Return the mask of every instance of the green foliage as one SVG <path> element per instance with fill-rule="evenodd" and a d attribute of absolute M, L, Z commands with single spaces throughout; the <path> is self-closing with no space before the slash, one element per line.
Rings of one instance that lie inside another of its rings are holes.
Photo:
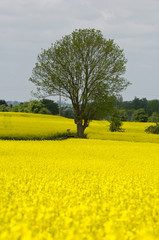
<path fill-rule="evenodd" d="M 140 108 L 144 109 L 144 110 L 147 115 L 147 111 L 148 101 L 146 98 L 142 98 L 140 99 L 136 97 L 131 101 L 123 101 L 122 97 L 121 96 L 117 97 L 117 98 L 115 102 L 115 106 L 119 109 L 126 110 L 126 113 L 127 117 L 126 121 L 131 120 L 132 120 L 133 115 L 135 111 L 135 110 L 142 109 Z"/>
<path fill-rule="evenodd" d="M 145 132 L 155 134 L 159 134 L 159 124 L 157 124 L 154 126 L 152 125 L 145 129 Z"/>
<path fill-rule="evenodd" d="M 20 103 L 22 104 L 18 105 L 18 112 L 24 112 L 29 113 L 30 112 L 29 109 L 29 102 L 23 102 L 25 103 Z"/>
<path fill-rule="evenodd" d="M 69 107 L 62 107 L 61 111 L 61 115 L 64 117 L 73 119 L 74 117 L 73 109 Z"/>
<path fill-rule="evenodd" d="M 148 118 L 147 114 L 145 114 L 145 112 L 143 108 L 141 108 L 135 111 L 133 116 L 132 121 L 139 122 L 147 122 Z"/>
<path fill-rule="evenodd" d="M 13 112 L 18 112 L 33 113 L 47 114 L 51 114 L 49 110 L 47 109 L 43 103 L 36 100 L 32 101 L 19 104 L 21 105 L 16 105 L 9 110 Z"/>
<path fill-rule="evenodd" d="M 41 114 L 48 114 L 48 115 L 52 113 L 46 108 L 44 106 L 43 109 L 42 107 L 38 113 Z"/>
<path fill-rule="evenodd" d="M 39 113 L 42 108 L 44 108 L 44 105 L 40 102 L 36 100 L 29 102 L 28 107 L 28 111 L 31 113 Z"/>
<path fill-rule="evenodd" d="M 143 108 L 145 111 L 146 113 L 147 111 L 148 100 L 146 98 L 142 98 L 140 99 L 136 97 L 131 101 L 123 101 L 122 97 L 120 95 L 116 100 L 116 105 L 115 103 L 116 107 L 118 107 L 120 109 L 133 110 L 131 109 L 137 110 L 141 108 Z"/>
<path fill-rule="evenodd" d="M 125 109 L 120 109 L 119 112 L 121 121 L 128 121 L 128 118 L 127 113 Z"/>
<path fill-rule="evenodd" d="M 3 104 L 1 105 L 0 106 L 0 112 L 8 112 L 9 111 L 9 107 L 4 104 Z"/>
<path fill-rule="evenodd" d="M 159 100 L 155 99 L 154 100 L 150 100 L 148 103 L 147 110 L 149 116 L 153 113 L 155 112 L 159 113 Z"/>
<path fill-rule="evenodd" d="M 132 108 L 136 110 L 143 108 L 146 113 L 147 107 L 148 102 L 146 98 L 138 99 L 140 98 L 135 97 L 133 101 L 132 102 Z"/>
<path fill-rule="evenodd" d="M 59 109 L 58 104 L 53 101 L 53 100 L 48 99 L 44 99 L 42 100 L 41 101 L 41 102 L 44 106 L 47 110 L 48 109 L 49 112 L 53 115 L 58 115 L 59 113 Z"/>
<path fill-rule="evenodd" d="M 53 95 L 59 95 L 60 90 L 61 95 L 71 100 L 74 112 L 74 118 L 77 125 L 78 133 L 79 138 L 83 136 L 85 128 L 88 127 L 89 123 L 96 115 L 103 102 L 103 112 L 108 99 L 117 94 L 128 86 L 129 82 L 121 76 L 126 72 L 126 63 L 127 61 L 121 48 L 110 39 L 108 40 L 103 37 L 101 31 L 93 29 L 80 29 L 74 31 L 69 35 L 67 35 L 60 40 L 55 42 L 48 50 L 42 50 L 42 53 L 38 56 L 38 60 L 32 72 L 32 76 L 30 79 L 37 87 L 37 91 L 36 95 L 41 96 L 46 94 Z"/>
<path fill-rule="evenodd" d="M 88 118 L 90 120 L 99 120 L 107 118 L 105 117 L 109 115 L 110 115 L 114 106 L 114 101 L 115 97 L 113 96 L 109 97 L 108 97 L 103 100 L 104 99 L 96 99 L 95 101 L 88 103 L 82 116 L 84 118 L 82 119 Z"/>
<path fill-rule="evenodd" d="M 110 126 L 109 128 L 111 132 L 122 131 L 124 130 L 120 127 L 122 126 L 121 117 L 120 111 L 116 108 L 115 107 L 112 113 L 109 122 L 110 120 Z"/>
<path fill-rule="evenodd" d="M 8 106 L 5 100 L 0 100 L 0 105 L 3 105 Z"/>
<path fill-rule="evenodd" d="M 157 123 L 159 122 L 159 113 L 157 112 L 155 112 L 148 118 L 148 122 L 152 122 Z"/>
<path fill-rule="evenodd" d="M 11 112 L 19 112 L 19 105 L 16 105 L 11 108 L 10 109 Z"/>

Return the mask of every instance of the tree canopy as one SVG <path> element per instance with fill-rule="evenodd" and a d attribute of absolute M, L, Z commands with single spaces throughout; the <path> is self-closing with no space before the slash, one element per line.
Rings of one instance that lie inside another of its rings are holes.
<path fill-rule="evenodd" d="M 111 39 L 105 39 L 100 30 L 90 29 L 80 29 L 74 31 L 70 34 L 65 36 L 60 40 L 51 45 L 51 47 L 46 50 L 42 50 L 42 53 L 38 55 L 37 63 L 33 69 L 31 78 L 30 79 L 37 87 L 37 96 L 54 95 L 58 95 L 59 93 L 63 96 L 71 100 L 74 112 L 74 119 L 77 126 L 77 137 L 83 137 L 85 128 L 88 127 L 89 123 L 98 112 L 101 116 L 105 109 L 108 110 L 114 96 L 127 87 L 129 83 L 123 76 L 126 70 L 126 59 L 123 50 Z"/>
<path fill-rule="evenodd" d="M 134 112 L 133 119 L 133 121 L 140 122 L 147 122 L 148 118 L 148 117 L 143 108 L 141 108 L 137 110 Z"/>

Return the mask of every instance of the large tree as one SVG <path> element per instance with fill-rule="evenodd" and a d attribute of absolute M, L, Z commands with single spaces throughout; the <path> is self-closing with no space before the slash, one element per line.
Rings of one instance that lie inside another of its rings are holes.
<path fill-rule="evenodd" d="M 114 40 L 104 38 L 101 31 L 93 29 L 80 29 L 74 31 L 69 35 L 67 35 L 60 40 L 51 45 L 51 47 L 46 50 L 42 50 L 42 53 L 38 55 L 37 63 L 33 69 L 31 78 L 30 79 L 37 87 L 37 95 L 44 96 L 43 94 L 46 93 L 49 95 L 58 95 L 59 93 L 63 96 L 70 99 L 72 103 L 74 112 L 74 119 L 77 126 L 77 136 L 81 138 L 84 136 L 84 131 L 94 117 L 98 112 L 103 113 L 106 108 L 111 101 L 112 98 L 122 90 L 126 88 L 129 83 L 121 76 L 125 73 L 126 67 L 126 59 L 122 49 L 120 49 L 118 45 L 114 43 Z"/>

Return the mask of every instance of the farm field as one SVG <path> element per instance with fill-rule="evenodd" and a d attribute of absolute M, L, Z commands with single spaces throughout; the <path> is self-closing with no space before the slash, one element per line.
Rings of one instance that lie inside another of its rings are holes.
<path fill-rule="evenodd" d="M 0 240 L 7 240 L 99 240 L 159 240 L 159 139 L 158 135 L 148 134 L 144 132 L 145 128 L 152 123 L 124 123 L 123 126 L 126 132 L 114 133 L 109 132 L 109 123 L 105 121 L 92 121 L 89 127 L 86 131 L 89 139 L 69 139 L 62 141 L 20 141 L 0 140 Z M 76 127 L 73 120 L 55 116 L 19 113 L 0 113 L 0 137 L 9 136 L 30 138 L 34 136 L 48 136 L 49 134 L 64 133 L 68 128 L 72 132 L 76 132 Z"/>
<path fill-rule="evenodd" d="M 38 136 L 44 138 L 47 136 L 57 135 L 55 134 L 59 133 L 63 133 L 68 131 L 66 130 L 69 129 L 73 132 L 77 131 L 76 130 L 76 126 L 72 120 L 62 117 L 57 116 L 40 114 L 18 113 L 9 113 L 11 112 L 3 113 L 1 111 L 0 116 L 0 138 L 3 137 L 24 138 L 28 139 L 33 138 Z"/>
<path fill-rule="evenodd" d="M 0 207 L 0 239 L 3 240 L 29 240 L 33 239 L 40 240 L 62 239 L 75 240 L 99 239 L 104 240 L 159 239 L 159 145 L 155 143 L 140 143 L 119 141 L 79 139 L 70 139 L 63 141 L 0 141 Z"/>
<path fill-rule="evenodd" d="M 67 129 L 70 129 L 71 132 L 76 132 L 76 126 L 73 119 L 68 119 L 63 117 L 57 116 L 46 115 L 23 113 L 6 113 L 0 112 L 0 138 L 7 138 L 34 139 L 34 137 L 46 138 L 60 133 L 67 133 Z M 89 126 L 86 130 L 87 136 L 90 139 L 116 140 L 122 141 L 143 142 L 153 142 L 159 143 L 159 136 L 155 134 L 149 134 L 145 133 L 145 128 L 153 124 L 154 123 L 144 123 L 128 122 L 124 122 L 122 127 L 126 130 L 123 132 L 115 132 L 113 133 L 109 131 L 109 121 L 92 121 Z"/>

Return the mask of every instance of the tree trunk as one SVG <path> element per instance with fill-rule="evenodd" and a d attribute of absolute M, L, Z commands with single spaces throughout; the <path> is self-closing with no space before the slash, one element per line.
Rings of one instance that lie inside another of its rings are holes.
<path fill-rule="evenodd" d="M 84 131 L 85 129 L 83 125 L 81 124 L 83 123 L 77 123 L 77 137 L 80 138 L 84 138 Z"/>

